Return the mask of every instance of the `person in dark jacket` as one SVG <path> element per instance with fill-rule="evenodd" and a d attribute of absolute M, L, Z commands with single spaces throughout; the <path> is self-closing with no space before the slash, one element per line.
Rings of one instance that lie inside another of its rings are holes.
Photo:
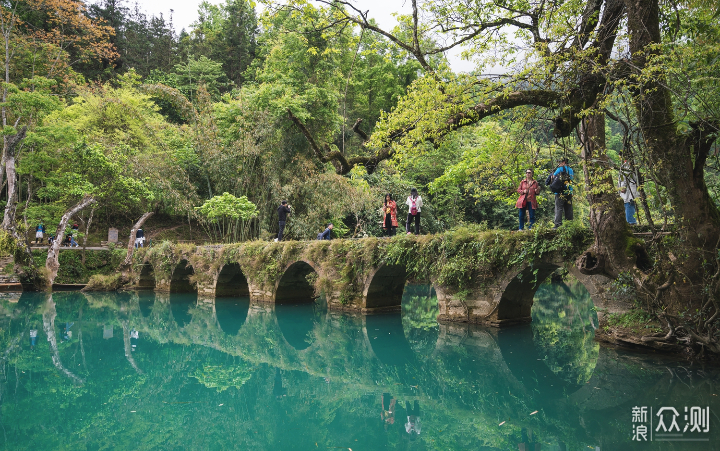
<path fill-rule="evenodd" d="M 574 172 L 568 165 L 568 158 L 562 158 L 558 163 L 558 167 L 545 183 L 550 184 L 563 173 L 569 178 L 570 182 L 566 183 L 566 187 L 560 192 L 555 192 L 555 204 L 554 229 L 557 229 L 563 223 L 563 213 L 565 220 L 573 220 L 573 207 L 572 205 L 573 189 L 571 181 L 574 181 Z"/>
<path fill-rule="evenodd" d="M 136 237 L 135 242 L 134 244 L 135 248 L 144 247 L 145 236 L 144 235 L 144 230 L 141 228 L 139 228 L 136 233 Z"/>
<path fill-rule="evenodd" d="M 334 227 L 332 223 L 329 223 L 324 231 L 319 234 L 318 233 L 317 239 L 320 240 L 330 240 L 332 237 L 332 230 Z"/>
<path fill-rule="evenodd" d="M 287 219 L 287 215 L 291 213 L 291 209 L 290 209 L 286 200 L 282 200 L 280 206 L 277 211 L 278 211 L 279 225 L 279 231 L 277 237 L 274 241 L 278 242 L 282 241 L 285 227 Z"/>

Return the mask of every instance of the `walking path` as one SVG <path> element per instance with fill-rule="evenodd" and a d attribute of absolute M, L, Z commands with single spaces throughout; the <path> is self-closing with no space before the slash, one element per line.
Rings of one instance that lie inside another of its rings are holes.
<path fill-rule="evenodd" d="M 109 248 L 105 246 L 89 246 L 85 248 L 87 250 L 108 250 Z M 80 250 L 84 249 L 81 246 L 75 247 L 66 247 L 62 246 L 58 249 L 63 250 Z M 47 251 L 49 248 L 49 246 L 31 246 L 31 250 L 43 250 Z"/>

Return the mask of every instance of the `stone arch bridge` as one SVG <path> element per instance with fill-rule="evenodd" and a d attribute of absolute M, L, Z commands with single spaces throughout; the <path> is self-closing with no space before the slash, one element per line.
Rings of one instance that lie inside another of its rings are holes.
<path fill-rule="evenodd" d="M 437 292 L 440 321 L 459 321 L 497 326 L 530 321 L 533 296 L 539 284 L 559 268 L 563 268 L 585 285 L 600 314 L 626 311 L 628 306 L 613 301 L 607 291 L 610 279 L 600 275 L 584 275 L 574 265 L 575 258 L 586 248 L 588 237 L 581 232 L 562 236 L 556 232 L 514 233 L 493 231 L 473 234 L 448 233 L 430 236 L 272 243 L 258 241 L 228 245 L 198 246 L 164 243 L 156 247 L 140 250 L 135 256 L 133 271 L 135 288 L 165 292 L 197 292 L 201 302 L 213 303 L 216 296 L 248 296 L 251 302 L 278 304 L 313 302 L 318 295 L 324 295 L 329 309 L 372 313 L 399 309 L 406 281 L 431 283 Z"/>

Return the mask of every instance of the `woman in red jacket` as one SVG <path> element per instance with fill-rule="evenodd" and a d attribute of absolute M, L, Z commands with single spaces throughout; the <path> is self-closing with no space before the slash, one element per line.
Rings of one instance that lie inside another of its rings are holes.
<path fill-rule="evenodd" d="M 397 204 L 392 198 L 391 194 L 387 193 L 385 197 L 385 201 L 383 207 L 383 229 L 385 233 L 389 236 L 393 236 L 396 234 L 396 230 L 398 226 L 397 215 Z"/>
<path fill-rule="evenodd" d="M 524 230 L 525 216 L 526 209 L 529 213 L 529 221 L 528 229 L 531 229 L 535 221 L 535 211 L 537 208 L 537 203 L 536 196 L 540 191 L 540 187 L 537 181 L 533 179 L 534 172 L 532 169 L 526 170 L 526 178 L 522 180 L 517 190 L 517 191 L 520 196 L 516 204 L 519 212 L 519 230 Z"/>

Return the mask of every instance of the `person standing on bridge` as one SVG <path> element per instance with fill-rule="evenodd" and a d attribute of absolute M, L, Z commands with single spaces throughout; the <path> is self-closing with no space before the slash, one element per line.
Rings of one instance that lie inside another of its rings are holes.
<path fill-rule="evenodd" d="M 524 229 L 526 213 L 527 210 L 529 216 L 529 222 L 528 229 L 531 229 L 535 222 L 535 212 L 538 207 L 536 195 L 540 193 L 540 187 L 537 181 L 533 177 L 534 173 L 533 169 L 526 169 L 526 178 L 522 180 L 516 192 L 521 195 L 516 203 L 519 213 L 519 228 L 520 232 Z"/>
<path fill-rule="evenodd" d="M 36 227 L 36 233 L 35 242 L 41 244 L 42 244 L 44 238 L 45 228 L 44 223 L 41 221 Z"/>
<path fill-rule="evenodd" d="M 383 207 L 383 229 L 387 236 L 395 236 L 398 225 L 397 216 L 397 206 L 396 202 L 392 199 L 392 195 L 388 193 L 385 197 L 385 201 Z"/>
<path fill-rule="evenodd" d="M 572 203 L 573 191 L 572 182 L 574 179 L 574 172 L 568 165 L 568 158 L 562 158 L 558 163 L 558 167 L 551 176 L 548 177 L 546 183 L 555 195 L 554 229 L 557 229 L 562 223 L 564 214 L 564 220 L 573 220 L 573 208 Z"/>
<path fill-rule="evenodd" d="M 279 229 L 277 237 L 274 241 L 278 242 L 282 241 L 285 227 L 287 219 L 287 215 L 292 212 L 291 211 L 286 200 L 283 200 L 278 210 L 279 224 Z"/>
<path fill-rule="evenodd" d="M 418 235 L 420 230 L 420 215 L 423 204 L 422 197 L 420 197 L 416 188 L 412 188 L 411 192 L 406 201 L 406 205 L 408 205 L 409 209 L 406 224 L 406 232 L 408 235 L 412 233 L 412 223 L 414 220 L 414 231 L 415 235 Z"/>
<path fill-rule="evenodd" d="M 139 228 L 136 233 L 136 237 L 134 245 L 135 248 L 139 248 L 144 247 L 144 243 L 145 239 L 144 230 L 141 228 Z"/>

